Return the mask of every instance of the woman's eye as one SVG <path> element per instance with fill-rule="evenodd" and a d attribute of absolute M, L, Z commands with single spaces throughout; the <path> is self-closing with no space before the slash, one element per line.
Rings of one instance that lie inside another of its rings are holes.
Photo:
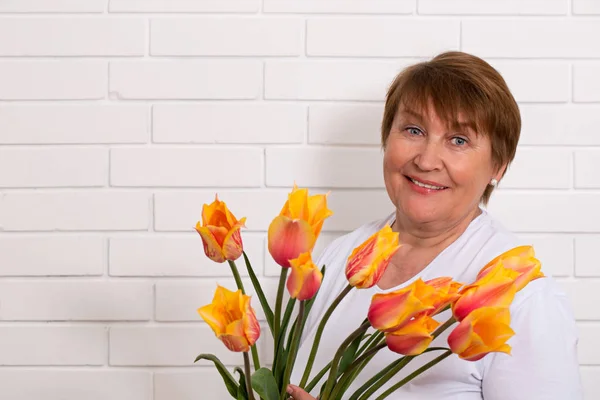
<path fill-rule="evenodd" d="M 421 130 L 417 128 L 413 127 L 408 127 L 406 129 L 410 135 L 419 135 L 421 134 Z"/>
<path fill-rule="evenodd" d="M 453 144 L 460 146 L 465 146 L 463 145 L 467 144 L 467 140 L 463 138 L 459 137 L 454 137 L 453 139 L 452 137 Z"/>

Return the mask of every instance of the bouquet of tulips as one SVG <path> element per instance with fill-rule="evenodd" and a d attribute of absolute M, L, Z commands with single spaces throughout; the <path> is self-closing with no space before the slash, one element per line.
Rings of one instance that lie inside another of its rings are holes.
<path fill-rule="evenodd" d="M 279 215 L 272 220 L 268 230 L 268 247 L 270 255 L 282 267 L 274 309 L 269 304 L 244 249 L 240 229 L 245 226 L 245 218 L 238 220 L 218 197 L 209 205 L 202 206 L 202 221 L 197 223 L 196 229 L 202 239 L 206 256 L 218 263 L 229 262 L 238 290 L 232 291 L 218 285 L 212 303 L 198 309 L 199 314 L 229 350 L 243 353 L 244 369 L 235 367 L 238 379 L 212 354 L 200 354 L 195 361 L 202 359 L 212 361 L 220 373 L 231 396 L 239 400 L 254 400 L 256 395 L 265 400 L 284 400 L 293 368 L 305 368 L 299 386 L 309 392 L 325 377 L 319 393 L 319 400 L 337 400 L 345 396 L 351 383 L 378 351 L 386 348 L 399 355 L 398 359 L 380 371 L 374 371 L 373 377 L 351 395 L 350 400 L 364 400 L 369 398 L 413 359 L 426 352 L 439 351 L 440 355 L 397 382 L 376 399 L 383 399 L 417 376 L 452 354 L 469 361 L 477 361 L 492 351 L 510 353 L 510 346 L 505 342 L 515 334 L 510 327 L 509 307 L 516 293 L 533 280 L 542 277 L 541 267 L 531 246 L 517 247 L 497 257 L 482 268 L 475 282 L 468 284 L 457 283 L 451 277 L 442 277 L 427 281 L 420 279 L 397 291 L 374 295 L 365 321 L 346 338 L 342 340 L 331 362 L 311 378 L 312 368 L 325 325 L 339 303 L 350 291 L 369 288 L 377 284 L 392 257 L 401 246 L 398 235 L 387 225 L 353 250 L 346 261 L 345 272 L 348 284 L 326 311 L 319 324 L 306 366 L 294 366 L 301 335 L 313 301 L 321 285 L 326 266 L 318 268 L 313 262 L 311 253 L 325 221 L 333 213 L 327 207 L 327 195 L 309 195 L 307 189 L 298 189 L 295 184 Z M 257 297 L 263 310 L 274 345 L 274 359 L 270 368 L 261 365 L 255 343 L 261 335 L 261 329 L 249 297 L 245 292 L 235 261 L 242 256 Z M 429 347 L 432 341 L 449 327 L 454 327 L 447 339 L 448 347 Z M 452 310 L 450 318 L 441 324 L 433 317 L 448 309 Z M 282 316 L 284 288 L 289 292 L 289 300 Z M 253 371 L 248 352 L 253 357 Z"/>

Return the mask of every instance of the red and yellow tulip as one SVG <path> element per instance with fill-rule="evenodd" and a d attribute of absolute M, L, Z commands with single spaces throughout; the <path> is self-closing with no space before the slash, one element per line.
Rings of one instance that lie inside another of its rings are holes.
<path fill-rule="evenodd" d="M 197 310 L 199 314 L 212 329 L 217 337 L 223 342 L 228 349 L 234 352 L 247 352 L 260 336 L 260 327 L 253 309 L 250 304 L 250 296 L 242 294 L 241 289 L 234 292 L 230 291 L 225 288 L 218 285 L 213 298 L 212 303 L 202 307 Z"/>
<path fill-rule="evenodd" d="M 506 342 L 514 335 L 514 331 L 510 327 L 510 316 L 509 309 L 505 307 L 482 307 L 473 311 L 457 325 L 448 337 L 448 343 L 452 352 L 456 353 L 460 358 L 469 361 L 476 361 L 482 358 L 490 352 L 502 352 L 510 354 L 511 348 Z"/>
<path fill-rule="evenodd" d="M 519 274 L 514 283 L 517 292 L 527 285 L 530 282 L 536 279 L 544 277 L 544 275 L 541 271 L 541 263 L 535 256 L 534 250 L 532 246 L 518 246 L 500 255 L 488 263 L 478 274 L 477 279 L 480 279 L 492 270 L 494 266 L 501 262 L 504 267 L 518 272 Z"/>
<path fill-rule="evenodd" d="M 383 228 L 375 233 L 360 245 L 356 247 L 348 258 L 345 270 L 346 277 L 350 285 L 360 289 L 369 288 L 377 284 L 379 280 L 385 271 L 392 257 L 398 250 L 401 246 L 399 243 L 399 237 L 397 232 L 393 232 L 390 226 L 387 225 Z"/>
<path fill-rule="evenodd" d="M 454 316 L 458 321 L 462 321 L 468 314 L 481 307 L 508 307 L 513 300 L 516 292 L 515 280 L 520 274 L 513 270 L 505 268 L 500 261 L 487 273 L 473 283 L 462 288 L 459 292 L 459 298 L 453 303 L 452 308 Z"/>
<path fill-rule="evenodd" d="M 433 317 L 448 305 L 455 301 L 459 297 L 458 293 L 463 284 L 452 280 L 450 277 L 439 277 L 423 282 L 428 286 L 433 288 L 433 291 L 424 292 L 428 296 L 422 298 L 422 301 L 432 307 L 432 309 L 426 311 L 426 314 Z"/>
<path fill-rule="evenodd" d="M 387 347 L 392 351 L 400 354 L 412 356 L 420 354 L 427 349 L 433 339 L 432 332 L 441 324 L 427 315 L 424 314 L 419 317 L 411 320 L 400 328 L 394 331 L 385 334 Z"/>
<path fill-rule="evenodd" d="M 287 288 L 291 298 L 297 299 L 301 301 L 311 299 L 317 292 L 321 284 L 323 276 L 321 272 L 313 262 L 310 252 L 300 254 L 298 258 L 290 260 L 291 273 L 287 281 Z"/>
<path fill-rule="evenodd" d="M 274 260 L 281 266 L 287 269 L 290 265 L 289 261 L 298 257 L 301 253 L 310 252 L 313 248 L 322 228 L 325 219 L 333 214 L 327 207 L 327 194 L 308 196 L 308 189 L 299 189 L 295 185 L 280 213 L 271 223 L 268 229 L 268 249 Z"/>
<path fill-rule="evenodd" d="M 426 298 L 431 297 L 434 291 L 433 287 L 426 285 L 420 278 L 411 284 L 403 288 L 393 292 L 381 294 L 375 294 L 372 298 L 370 307 L 368 313 L 368 318 L 372 327 L 384 332 L 390 332 L 398 330 L 409 322 L 415 316 L 433 309 L 433 305 L 426 303 Z"/>
<path fill-rule="evenodd" d="M 218 196 L 215 196 L 215 201 L 209 205 L 204 204 L 202 211 L 202 223 L 198 222 L 195 228 L 202 240 L 206 256 L 217 263 L 221 263 L 227 260 L 233 261 L 241 256 L 243 249 L 243 245 L 240 232 L 241 227 L 245 227 L 245 217 L 239 220 L 231 213 L 224 202 L 218 200 Z"/>

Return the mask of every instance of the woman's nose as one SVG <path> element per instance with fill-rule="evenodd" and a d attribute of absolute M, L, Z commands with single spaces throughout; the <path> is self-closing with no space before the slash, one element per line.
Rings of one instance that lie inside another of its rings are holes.
<path fill-rule="evenodd" d="M 423 144 L 420 148 L 415 157 L 414 162 L 417 167 L 423 171 L 427 171 L 438 170 L 443 166 L 441 150 L 436 143 L 429 142 Z"/>

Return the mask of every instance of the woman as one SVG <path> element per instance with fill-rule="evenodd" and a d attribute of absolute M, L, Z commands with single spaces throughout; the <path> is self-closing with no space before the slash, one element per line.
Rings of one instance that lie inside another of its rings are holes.
<path fill-rule="evenodd" d="M 330 360 L 342 340 L 364 320 L 373 294 L 396 290 L 411 283 L 419 277 L 426 280 L 441 276 L 450 276 L 462 283 L 472 282 L 481 268 L 498 255 L 523 243 L 483 209 L 515 155 L 521 127 L 519 109 L 504 80 L 488 63 L 474 56 L 459 52 L 447 52 L 429 61 L 411 66 L 399 74 L 388 91 L 382 124 L 383 170 L 386 190 L 396 211 L 337 239 L 320 256 L 317 265 L 327 265 L 327 272 L 307 323 L 292 382 L 298 384 L 307 360 L 318 323 L 328 306 L 347 283 L 344 273 L 345 261 L 353 249 L 386 224 L 390 224 L 404 245 L 393 258 L 379 283 L 371 289 L 351 291 L 335 310 L 325 328 L 311 378 Z M 533 281 L 517 294 L 511 306 L 511 326 L 516 333 L 508 342 L 513 354 L 492 353 L 477 362 L 463 361 L 454 354 L 398 390 L 387 399 L 417 400 L 483 399 L 490 400 L 577 400 L 582 398 L 576 349 L 577 333 L 574 318 L 566 297 L 550 277 Z M 374 374 L 400 356 L 385 348 L 376 355 L 347 392 L 346 398 Z M 435 356 L 427 354 L 417 358 L 372 398 Z M 320 384 L 309 394 L 292 384 L 289 389 L 290 396 L 297 400 L 315 399 Z M 448 330 L 433 342 L 431 346 L 446 346 Z M 442 322 L 449 317 L 448 311 L 438 318 Z"/>

